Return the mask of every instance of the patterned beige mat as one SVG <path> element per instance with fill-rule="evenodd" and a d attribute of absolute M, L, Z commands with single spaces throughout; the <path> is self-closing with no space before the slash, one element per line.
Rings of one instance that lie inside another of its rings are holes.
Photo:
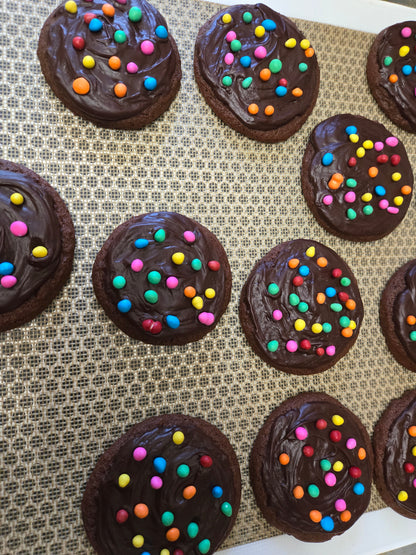
<path fill-rule="evenodd" d="M 416 165 L 416 139 L 391 125 L 372 99 L 365 78 L 365 63 L 372 35 L 304 21 L 297 22 L 316 49 L 321 69 L 321 88 L 315 110 L 300 132 L 282 144 L 266 145 L 251 141 L 228 128 L 211 112 L 197 90 L 192 71 L 193 46 L 198 29 L 219 7 L 198 0 L 154 0 L 178 42 L 184 75 L 180 92 L 168 113 L 151 126 L 136 132 L 103 130 L 74 116 L 57 100 L 46 85 L 36 56 L 37 40 L 42 23 L 58 2 L 54 0 L 8 2 L 0 0 L 1 96 L 0 156 L 26 165 L 47 179 L 65 199 L 75 221 L 77 240 L 75 263 L 70 281 L 52 305 L 29 325 L 0 335 L 1 390 L 2 394 L 0 552 L 6 554 L 82 554 L 91 553 L 81 524 L 80 505 L 84 485 L 99 454 L 135 422 L 152 415 L 174 411 L 201 416 L 219 427 L 230 439 L 237 452 L 243 473 L 242 505 L 235 528 L 223 547 L 249 542 L 276 534 L 265 522 L 256 507 L 248 481 L 248 455 L 256 433 L 271 410 L 283 400 L 303 390 L 324 391 L 338 398 L 361 418 L 370 431 L 389 400 L 416 386 L 416 376 L 396 363 L 387 350 L 377 321 L 380 292 L 393 271 L 416 254 L 415 199 L 403 223 L 387 238 L 370 244 L 354 244 L 331 236 L 315 222 L 300 192 L 300 163 L 310 131 L 320 121 L 339 112 L 351 112 L 381 121 L 406 144 L 412 164 Z M 94 257 L 113 228 L 133 215 L 154 210 L 177 210 L 209 227 L 222 242 L 228 254 L 234 278 L 232 300 L 218 327 L 200 342 L 182 347 L 151 347 L 128 338 L 107 319 L 94 297 L 90 276 Z M 357 276 L 365 306 L 365 319 L 356 345 L 333 369 L 311 377 L 291 376 L 266 366 L 248 347 L 238 320 L 238 294 L 254 262 L 279 242 L 300 237 L 313 238 L 333 248 L 347 261 Z M 370 511 L 384 506 L 374 490 Z"/>

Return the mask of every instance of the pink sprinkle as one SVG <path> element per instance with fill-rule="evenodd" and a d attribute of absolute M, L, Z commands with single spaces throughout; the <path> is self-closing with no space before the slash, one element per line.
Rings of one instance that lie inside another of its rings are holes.
<path fill-rule="evenodd" d="M 196 238 L 194 233 L 190 231 L 185 231 L 183 235 L 186 242 L 191 243 L 195 242 Z"/>
<path fill-rule="evenodd" d="M 264 46 L 260 46 L 256 48 L 254 52 L 254 56 L 258 59 L 262 59 L 266 57 L 267 55 L 267 51 L 265 47 Z"/>
<path fill-rule="evenodd" d="M 274 320 L 277 321 L 281 320 L 283 316 L 282 312 L 279 310 L 274 310 L 272 315 Z"/>
<path fill-rule="evenodd" d="M 380 152 L 384 147 L 384 143 L 380 141 L 376 141 L 378 142 L 375 142 L 374 147 L 376 151 Z"/>
<path fill-rule="evenodd" d="M 127 0 L 115 0 L 120 4 L 126 4 L 127 2 Z M 86 0 L 89 1 L 93 1 L 91 0 Z"/>
<path fill-rule="evenodd" d="M 355 448 L 357 444 L 356 440 L 353 438 L 349 438 L 346 443 L 346 445 L 347 449 L 351 449 L 350 450 Z"/>
<path fill-rule="evenodd" d="M 224 58 L 224 62 L 228 65 L 231 65 L 234 61 L 234 55 L 231 53 L 227 53 Z"/>
<path fill-rule="evenodd" d="M 416 87 L 414 90 L 414 94 L 416 97 Z"/>
<path fill-rule="evenodd" d="M 229 31 L 226 36 L 226 41 L 230 43 L 234 40 L 235 40 L 237 36 L 235 32 L 233 31 Z"/>
<path fill-rule="evenodd" d="M 144 459 L 147 455 L 147 452 L 145 448 L 141 447 L 137 447 L 133 452 L 133 457 L 136 461 L 140 461 Z"/>
<path fill-rule="evenodd" d="M 158 476 L 153 476 L 150 481 L 150 484 L 153 489 L 161 489 L 163 485 L 163 480 Z"/>
<path fill-rule="evenodd" d="M 323 199 L 323 203 L 327 206 L 331 205 L 333 201 L 333 196 L 331 195 L 326 195 Z"/>
<path fill-rule="evenodd" d="M 330 472 L 328 472 L 325 476 L 324 478 L 325 482 L 328 486 L 333 487 L 336 483 L 336 477 L 334 473 Z"/>
<path fill-rule="evenodd" d="M 199 314 L 198 317 L 199 322 L 205 325 L 209 326 L 213 324 L 215 320 L 215 318 L 214 314 L 207 312 L 203 312 Z"/>
<path fill-rule="evenodd" d="M 412 32 L 410 27 L 404 27 L 401 31 L 401 33 L 402 37 L 407 38 L 409 38 L 410 37 Z"/>
<path fill-rule="evenodd" d="M 140 47 L 143 54 L 147 55 L 151 55 L 154 51 L 154 46 L 152 42 L 148 40 L 144 40 L 141 44 Z"/>
<path fill-rule="evenodd" d="M 394 147 L 398 145 L 398 139 L 396 137 L 390 136 L 392 137 L 388 137 L 385 142 L 386 142 L 387 145 L 391 147 Z"/>
<path fill-rule="evenodd" d="M 7 289 L 12 288 L 17 282 L 16 276 L 8 275 L 7 276 L 3 276 L 0 281 L 2 287 L 6 288 Z"/>
<path fill-rule="evenodd" d="M 414 479 L 413 482 L 413 487 L 415 487 L 416 489 L 416 479 Z"/>
<path fill-rule="evenodd" d="M 344 198 L 345 202 L 350 203 L 351 203 L 355 202 L 356 198 L 356 196 L 355 192 L 351 191 L 348 191 L 344 196 Z"/>
<path fill-rule="evenodd" d="M 297 439 L 300 440 L 304 440 L 308 437 L 308 433 L 305 427 L 300 426 L 296 428 L 295 433 Z"/>
<path fill-rule="evenodd" d="M 290 352 L 292 353 L 297 351 L 298 347 L 298 345 L 295 341 L 291 340 L 289 340 L 286 345 L 286 349 Z"/>
<path fill-rule="evenodd" d="M 393 214 L 398 214 L 399 212 L 399 208 L 395 207 L 388 207 L 387 210 L 388 213 Z"/>
<path fill-rule="evenodd" d="M 169 289 L 173 289 L 177 287 L 178 285 L 178 280 L 177 278 L 173 276 L 169 276 L 166 281 L 166 284 Z"/>
<path fill-rule="evenodd" d="M 131 264 L 131 268 L 134 272 L 138 272 L 142 270 L 143 266 L 143 264 L 142 260 L 138 259 L 134 259 Z"/>
<path fill-rule="evenodd" d="M 138 65 L 133 62 L 129 62 L 126 67 L 128 73 L 133 74 L 138 72 Z"/>
<path fill-rule="evenodd" d="M 345 509 L 346 511 L 346 503 L 344 499 L 337 499 L 335 503 L 335 509 L 339 512 L 343 512 Z"/>
<path fill-rule="evenodd" d="M 334 356 L 336 352 L 336 349 L 334 345 L 331 345 L 326 348 L 326 354 L 329 356 Z"/>
<path fill-rule="evenodd" d="M 14 221 L 10 226 L 10 230 L 12 234 L 18 237 L 22 237 L 26 235 L 28 231 L 27 225 L 24 222 L 20 221 Z"/>
<path fill-rule="evenodd" d="M 388 199 L 382 199 L 379 203 L 379 208 L 384 209 L 388 208 L 389 204 L 387 200 Z"/>

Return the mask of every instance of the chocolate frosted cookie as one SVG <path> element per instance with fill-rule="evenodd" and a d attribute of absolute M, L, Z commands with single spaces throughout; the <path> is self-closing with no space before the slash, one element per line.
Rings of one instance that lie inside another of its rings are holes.
<path fill-rule="evenodd" d="M 250 478 L 258 506 L 269 524 L 303 541 L 323 542 L 348 530 L 366 510 L 370 499 L 373 468 L 373 455 L 369 436 L 359 419 L 354 414 L 335 399 L 323 393 L 302 393 L 287 400 L 270 414 L 254 442 L 250 458 Z"/>
<path fill-rule="evenodd" d="M 231 271 L 225 251 L 214 234 L 200 224 L 180 214 L 167 212 L 139 215 L 119 226 L 110 236 L 97 256 L 93 269 L 93 283 L 96 296 L 107 314 L 119 328 L 132 337 L 148 343 L 180 345 L 200 339 L 215 327 L 228 304 L 231 292 Z"/>
<path fill-rule="evenodd" d="M 375 460 L 375 482 L 378 490 L 385 503 L 398 513 L 409 518 L 416 519 L 416 473 L 415 469 L 416 461 L 416 390 L 406 391 L 400 398 L 392 400 L 382 415 L 374 430 L 373 441 Z"/>
<path fill-rule="evenodd" d="M 411 260 L 396 271 L 388 282 L 382 294 L 380 304 L 380 323 L 388 348 L 398 362 L 410 370 L 416 373 L 416 260 Z"/>
<path fill-rule="evenodd" d="M 75 243 L 75 234 L 71 217 L 63 201 L 58 194 L 44 179 L 25 167 L 0 159 L 0 332 L 17 327 L 31 320 L 46 308 L 59 292 L 71 273 Z"/>
<path fill-rule="evenodd" d="M 342 238 L 354 241 L 370 241 L 378 239 L 390 233 L 402 220 L 406 214 L 412 197 L 413 173 L 404 145 L 381 124 L 362 117 L 349 114 L 342 114 L 330 118 L 317 125 L 311 135 L 304 155 L 302 167 L 302 190 L 308 205 L 318 222 L 328 231 Z"/>
<path fill-rule="evenodd" d="M 363 317 L 363 306 L 356 280 L 347 264 L 331 249 L 315 241 L 300 239 L 278 245 L 256 263 L 243 288 L 240 300 L 240 320 L 250 346 L 268 364 L 286 372 L 296 374 L 313 374 L 328 369 L 344 356 L 356 340 Z"/>
<path fill-rule="evenodd" d="M 408 132 L 416 133 L 416 104 L 415 99 L 416 77 L 416 21 L 401 22 L 386 28 L 377 35 L 369 52 L 367 63 L 367 77 L 370 89 L 379 106 L 394 123 Z"/>
<path fill-rule="evenodd" d="M 314 49 L 293 22 L 263 4 L 230 6 L 215 15 L 200 29 L 196 41 L 194 57 L 194 68 L 196 80 L 203 96 L 218 117 L 235 130 L 255 140 L 266 142 L 284 141 L 301 127 L 312 111 L 318 95 L 320 76 L 319 69 Z"/>
<path fill-rule="evenodd" d="M 241 482 L 239 466 L 234 451 L 227 438 L 216 427 L 201 419 L 177 414 L 152 417 L 134 426 L 105 452 L 98 461 L 87 483 L 82 503 L 82 512 L 84 524 L 89 540 L 99 555 L 157 554 L 164 555 L 202 555 L 214 553 L 230 532 L 239 510 Z"/>
<path fill-rule="evenodd" d="M 176 43 L 168 31 L 166 22 L 158 11 L 144 0 L 116 0 L 110 3 L 100 0 L 70 0 L 59 5 L 45 22 L 39 38 L 38 55 L 45 79 L 57 97 L 74 113 L 102 127 L 125 129 L 138 129 L 152 122 L 168 109 L 179 89 L 181 76 L 181 65 Z"/>

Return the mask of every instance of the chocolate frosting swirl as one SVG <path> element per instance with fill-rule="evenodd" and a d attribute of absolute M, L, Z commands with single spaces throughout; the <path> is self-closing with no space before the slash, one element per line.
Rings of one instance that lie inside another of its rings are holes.
<path fill-rule="evenodd" d="M 393 313 L 393 319 L 395 331 L 401 343 L 410 359 L 416 362 L 416 341 L 411 340 L 410 333 L 416 330 L 416 326 L 406 322 L 409 315 L 416 316 L 416 261 L 408 270 L 405 277 L 406 288 L 396 298 L 394 302 Z"/>

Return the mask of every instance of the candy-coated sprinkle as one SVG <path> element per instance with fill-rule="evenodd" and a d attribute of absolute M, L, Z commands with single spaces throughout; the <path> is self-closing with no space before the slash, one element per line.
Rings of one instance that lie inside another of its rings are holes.
<path fill-rule="evenodd" d="M 330 297 L 331 298 L 336 296 L 336 289 L 332 287 L 327 287 L 325 291 L 326 296 Z"/>
<path fill-rule="evenodd" d="M 177 287 L 179 282 L 178 283 L 178 279 L 174 276 L 169 276 L 166 281 L 166 285 L 169 289 L 173 289 Z"/>
<path fill-rule="evenodd" d="M 330 309 L 334 312 L 341 312 L 342 308 L 342 305 L 338 303 L 333 303 L 330 305 Z"/>
<path fill-rule="evenodd" d="M 102 30 L 103 26 L 103 25 L 102 21 L 95 17 L 90 21 L 89 26 L 89 30 L 92 32 L 98 32 Z"/>
<path fill-rule="evenodd" d="M 207 288 L 204 293 L 205 297 L 209 299 L 211 299 L 215 297 L 216 295 L 216 293 L 214 289 L 212 288 Z"/>
<path fill-rule="evenodd" d="M 363 207 L 363 213 L 366 215 L 371 215 L 374 211 L 373 207 L 369 205 Z"/>
<path fill-rule="evenodd" d="M 292 90 L 292 95 L 298 98 L 302 96 L 303 94 L 303 90 L 297 87 Z"/>
<path fill-rule="evenodd" d="M 224 60 L 225 64 L 230 65 L 233 63 L 235 58 L 233 54 L 231 53 L 227 53 L 224 58 Z"/>
<path fill-rule="evenodd" d="M 337 426 L 340 426 L 344 424 L 344 418 L 339 415 L 333 415 L 332 420 L 333 424 Z"/>
<path fill-rule="evenodd" d="M 189 466 L 185 464 L 181 464 L 177 469 L 177 475 L 181 478 L 185 478 L 190 475 L 190 470 Z"/>
<path fill-rule="evenodd" d="M 46 248 L 42 246 L 36 246 L 32 251 L 32 255 L 36 258 L 45 258 L 48 254 L 48 252 Z"/>
<path fill-rule="evenodd" d="M 416 323 L 416 317 L 413 315 L 408 315 L 406 319 L 406 322 L 407 324 L 412 326 L 413 325 Z M 415 433 L 416 431 L 416 426 L 415 428 Z M 410 430 L 410 428 L 408 429 Z M 408 432 L 410 433 L 410 431 Z M 411 433 L 410 435 L 412 435 Z M 416 436 L 416 433 L 415 434 Z"/>
<path fill-rule="evenodd" d="M 312 498 L 316 498 L 320 495 L 320 491 L 317 485 L 313 484 L 310 484 L 307 489 L 308 493 Z"/>
<path fill-rule="evenodd" d="M 403 502 L 407 501 L 408 497 L 408 493 L 406 491 L 402 490 L 402 492 L 401 490 L 397 496 L 397 499 L 402 502 Z"/>
<path fill-rule="evenodd" d="M 156 89 L 157 87 L 157 81 L 155 78 L 151 77 L 147 77 L 144 81 L 144 88 L 149 91 L 152 91 Z"/>
<path fill-rule="evenodd" d="M 410 331 L 409 337 L 411 341 L 416 341 L 416 331 L 412 331 L 411 333 Z"/>
<path fill-rule="evenodd" d="M 157 271 L 152 271 L 148 274 L 147 279 L 151 284 L 156 284 L 160 283 L 161 279 L 161 274 Z"/>
<path fill-rule="evenodd" d="M 387 199 L 382 199 L 379 203 L 379 208 L 382 209 L 387 209 L 389 208 L 388 201 Z"/>
<path fill-rule="evenodd" d="M 301 331 L 305 328 L 306 324 L 306 322 L 305 321 L 301 319 L 297 319 L 294 324 L 294 326 L 297 331 Z"/>
<path fill-rule="evenodd" d="M 387 138 L 386 141 L 385 141 L 388 146 L 393 147 L 393 148 L 397 146 L 399 141 L 398 141 L 397 137 L 391 136 Z"/>
<path fill-rule="evenodd" d="M 415 425 L 408 427 L 408 434 L 412 437 L 416 437 L 416 427 Z"/>
<path fill-rule="evenodd" d="M 294 258 L 288 261 L 288 265 L 291 269 L 295 269 L 299 264 L 299 260 Z"/>
<path fill-rule="evenodd" d="M 156 36 L 161 39 L 167 39 L 168 37 L 168 32 L 165 26 L 161 25 L 160 25 L 156 27 L 155 32 Z"/>
<path fill-rule="evenodd" d="M 177 252 L 172 255 L 172 262 L 177 265 L 181 265 L 184 262 L 185 256 L 182 252 Z"/>
<path fill-rule="evenodd" d="M 321 418 L 322 419 L 318 419 L 315 424 L 315 427 L 320 430 L 326 429 L 327 425 L 327 424 L 326 420 Z"/>
<path fill-rule="evenodd" d="M 166 539 L 171 542 L 175 542 L 179 539 L 180 535 L 180 532 L 178 528 L 170 528 L 166 533 Z"/>
<path fill-rule="evenodd" d="M 103 14 L 109 17 L 113 17 L 115 13 L 115 8 L 110 4 L 107 3 L 102 6 L 102 10 Z"/>
<path fill-rule="evenodd" d="M 278 97 L 282 97 L 286 95 L 287 93 L 287 89 L 285 86 L 279 85 L 275 90 L 275 92 Z"/>
<path fill-rule="evenodd" d="M 90 90 L 90 85 L 88 81 L 83 77 L 79 77 L 74 80 L 72 85 L 74 92 L 80 95 L 85 95 L 86 93 L 87 95 Z"/>
<path fill-rule="evenodd" d="M 294 48 L 296 45 L 296 39 L 292 38 L 290 38 L 285 42 L 285 46 L 288 48 Z"/>
<path fill-rule="evenodd" d="M 238 37 L 234 31 L 229 31 L 226 35 L 226 41 L 230 43 Z"/>
<path fill-rule="evenodd" d="M 222 497 L 223 493 L 223 489 L 219 486 L 214 486 L 211 491 L 213 497 L 217 499 Z"/>
<path fill-rule="evenodd" d="M 271 72 L 270 69 L 266 68 L 264 68 L 264 69 L 260 71 L 260 79 L 263 81 L 267 81 L 269 80 L 271 76 Z"/>
<path fill-rule="evenodd" d="M 348 328 L 350 324 L 350 320 L 347 316 L 343 316 L 339 319 L 339 323 L 342 328 Z"/>
<path fill-rule="evenodd" d="M 400 180 L 402 176 L 401 175 L 399 172 L 394 172 L 396 173 L 393 173 L 391 177 L 394 182 L 396 182 Z"/>
<path fill-rule="evenodd" d="M 163 513 L 161 517 L 161 521 L 164 526 L 171 526 L 174 521 L 174 515 L 172 512 L 168 511 L 167 511 Z"/>
<path fill-rule="evenodd" d="M 122 276 L 121 275 L 119 276 L 115 276 L 112 283 L 113 283 L 113 287 L 117 289 L 121 289 L 125 287 L 126 283 L 126 279 Z"/>
<path fill-rule="evenodd" d="M 333 154 L 329 152 L 326 152 L 322 157 L 321 161 L 324 166 L 329 166 L 333 161 Z"/>
<path fill-rule="evenodd" d="M 305 265 L 301 265 L 298 270 L 300 275 L 305 277 L 305 276 L 309 275 L 310 271 L 309 267 Z"/>
<path fill-rule="evenodd" d="M 333 531 L 335 525 L 333 520 L 330 516 L 326 516 L 321 519 L 320 524 L 324 531 L 330 532 Z"/>
<path fill-rule="evenodd" d="M 308 311 L 309 310 L 309 306 L 305 301 L 304 303 L 303 301 L 298 304 L 297 309 L 300 311 L 298 312 L 304 313 Z"/>
<path fill-rule="evenodd" d="M 207 312 L 203 312 L 199 314 L 198 317 L 199 322 L 205 325 L 209 326 L 213 324 L 215 320 L 215 318 L 214 314 Z"/>
<path fill-rule="evenodd" d="M 330 440 L 335 443 L 341 441 L 342 437 L 342 435 L 340 431 L 336 430 L 332 430 L 329 435 Z"/>
<path fill-rule="evenodd" d="M 210 540 L 206 539 L 203 539 L 198 545 L 198 549 L 202 555 L 204 555 L 208 553 L 210 549 L 211 545 Z"/>
<path fill-rule="evenodd" d="M 326 472 L 330 470 L 331 469 L 331 465 L 330 461 L 326 459 L 322 459 L 320 462 L 320 466 L 322 470 Z"/>
<path fill-rule="evenodd" d="M 412 66 L 408 65 L 404 65 L 401 70 L 402 70 L 402 73 L 406 76 L 410 75 L 412 72 L 413 71 Z"/>
<path fill-rule="evenodd" d="M 297 439 L 299 440 L 303 440 L 307 438 L 308 437 L 308 433 L 305 427 L 300 426 L 296 428 L 295 433 Z"/>
<path fill-rule="evenodd" d="M 254 54 L 255 58 L 260 59 L 262 59 L 266 57 L 267 55 L 267 51 L 265 47 L 263 46 L 259 46 L 254 50 Z"/>
<path fill-rule="evenodd" d="M 289 295 L 289 304 L 292 306 L 296 306 L 299 304 L 300 300 L 299 296 L 294 293 L 293 293 Z"/>
<path fill-rule="evenodd" d="M 401 159 L 400 155 L 396 154 L 395 154 L 391 156 L 390 161 L 393 166 L 397 166 L 400 163 Z"/>
<path fill-rule="evenodd" d="M 258 105 L 254 103 L 253 103 L 248 106 L 248 112 L 253 115 L 256 115 L 258 113 L 259 109 Z"/>
<path fill-rule="evenodd" d="M 241 50 L 242 46 L 240 41 L 238 40 L 234 40 L 230 43 L 230 47 L 233 52 L 237 52 Z"/>
<path fill-rule="evenodd" d="M 122 98 L 126 96 L 127 92 L 127 86 L 123 83 L 118 83 L 114 86 L 114 90 L 113 88 L 115 94 L 118 98 Z"/>
<path fill-rule="evenodd" d="M 271 341 L 267 343 L 267 348 L 269 352 L 276 352 L 278 348 L 279 344 L 278 341 L 274 340 Z"/>
<path fill-rule="evenodd" d="M 322 330 L 326 333 L 330 333 L 332 330 L 332 325 L 329 323 L 323 323 L 322 326 Z"/>
<path fill-rule="evenodd" d="M 202 263 L 200 259 L 199 259 L 196 258 L 191 261 L 191 266 L 193 270 L 197 271 L 201 270 L 202 266 Z"/>
<path fill-rule="evenodd" d="M 314 449 L 313 447 L 309 445 L 305 445 L 302 450 L 302 451 L 304 455 L 305 456 L 309 458 L 313 456 L 314 454 Z"/>
<path fill-rule="evenodd" d="M 373 148 L 374 146 L 373 142 L 370 140 L 365 140 L 363 143 L 363 147 L 367 150 L 369 150 Z"/>
<path fill-rule="evenodd" d="M 149 40 L 145 40 L 140 44 L 140 48 L 143 54 L 148 55 L 149 55 L 153 54 L 154 50 L 154 44 Z"/>
<path fill-rule="evenodd" d="M 158 295 L 156 291 L 152 290 L 148 290 L 144 292 L 144 299 L 148 302 L 152 304 L 156 304 L 158 301 Z"/>
<path fill-rule="evenodd" d="M 65 3 L 65 10 L 73 14 L 77 13 L 77 6 L 75 1 L 71 0 Z"/>
<path fill-rule="evenodd" d="M 143 546 L 144 542 L 144 537 L 141 535 L 137 535 L 133 537 L 132 542 L 133 546 L 136 548 L 140 548 Z"/>
<path fill-rule="evenodd" d="M 267 288 L 268 292 L 270 295 L 274 295 L 278 294 L 279 290 L 279 286 L 275 283 L 270 283 Z"/>
<path fill-rule="evenodd" d="M 243 21 L 247 24 L 251 23 L 251 22 L 253 18 L 252 14 L 249 12 L 244 12 L 243 17 Z"/>
<path fill-rule="evenodd" d="M 415 456 L 416 456 L 416 447 L 415 445 L 412 449 L 412 455 Z"/>
<path fill-rule="evenodd" d="M 401 34 L 403 38 L 409 38 L 411 36 L 412 32 L 411 28 L 409 27 L 403 27 L 401 31 Z"/>
<path fill-rule="evenodd" d="M 269 116 L 273 115 L 275 110 L 273 106 L 271 105 L 267 105 L 264 111 L 265 115 Z"/>
<path fill-rule="evenodd" d="M 309 256 L 307 257 L 311 258 L 315 256 L 315 248 L 314 246 L 310 246 L 305 252 L 306 256 Z"/>
<path fill-rule="evenodd" d="M 121 59 L 116 56 L 111 56 L 108 62 L 109 67 L 114 70 L 116 70 L 120 69 L 121 65 Z"/>
<path fill-rule="evenodd" d="M 91 56 L 85 56 L 82 61 L 83 66 L 88 69 L 91 69 L 95 67 L 95 61 L 93 57 Z"/>
<path fill-rule="evenodd" d="M 227 13 L 223 15 L 222 18 L 223 23 L 229 24 L 232 20 L 232 16 L 228 13 Z"/>
<path fill-rule="evenodd" d="M 400 206 L 402 205 L 404 200 L 403 197 L 399 196 L 395 196 L 397 197 L 394 197 L 393 201 L 396 206 Z"/>
<path fill-rule="evenodd" d="M 262 26 L 268 31 L 271 31 L 276 29 L 276 24 L 273 20 L 267 19 L 262 22 Z"/>
<path fill-rule="evenodd" d="M 243 56 L 242 58 L 241 56 L 240 63 L 241 65 L 246 68 L 250 67 L 251 63 L 251 58 L 248 56 Z"/>
<path fill-rule="evenodd" d="M 18 206 L 22 205 L 24 201 L 24 196 L 19 193 L 13 193 L 10 197 L 10 199 L 11 203 L 17 206 Z"/>
<path fill-rule="evenodd" d="M 232 85 L 232 77 L 228 75 L 226 76 L 224 76 L 222 80 L 222 84 L 227 87 Z"/>
<path fill-rule="evenodd" d="M 281 320 L 283 316 L 282 312 L 280 310 L 276 309 L 277 310 L 274 310 L 272 315 L 274 320 L 277 321 Z"/>
<path fill-rule="evenodd" d="M 333 196 L 331 195 L 325 195 L 323 199 L 323 203 L 327 206 L 331 205 L 333 201 Z"/>
<path fill-rule="evenodd" d="M 183 497 L 188 500 L 194 497 L 196 493 L 196 489 L 194 485 L 193 487 L 192 485 L 185 488 L 184 487 L 183 493 Z"/>
<path fill-rule="evenodd" d="M 321 291 L 319 294 L 318 292 L 316 299 L 319 305 L 320 304 L 324 304 L 326 298 L 324 294 Z"/>
<path fill-rule="evenodd" d="M 302 285 L 304 282 L 303 277 L 301 276 L 295 276 L 292 281 L 293 285 L 297 287 Z"/>
<path fill-rule="evenodd" d="M 192 539 L 196 537 L 198 535 L 199 531 L 199 527 L 197 523 L 193 522 L 192 522 L 188 525 L 187 530 L 187 532 L 188 536 Z"/>
<path fill-rule="evenodd" d="M 336 351 L 336 349 L 334 345 L 331 345 L 327 347 L 325 351 L 328 356 L 334 356 Z"/>
<path fill-rule="evenodd" d="M 405 45 L 403 45 L 399 50 L 399 56 L 401 57 L 406 57 L 410 50 L 409 46 Z"/>
<path fill-rule="evenodd" d="M 116 516 L 116 521 L 120 524 L 121 524 L 127 521 L 129 516 L 127 512 L 123 509 L 121 509 L 117 511 Z"/>
<path fill-rule="evenodd" d="M 333 465 L 332 467 L 335 472 L 339 472 L 343 470 L 344 466 L 342 462 L 340 461 L 336 461 Z"/>
<path fill-rule="evenodd" d="M 256 27 L 254 33 L 257 38 L 262 38 L 264 35 L 266 30 L 265 29 L 262 25 Z"/>
<path fill-rule="evenodd" d="M 398 81 L 398 77 L 397 74 L 393 74 L 389 76 L 388 80 L 392 83 L 396 83 Z"/>
<path fill-rule="evenodd" d="M 133 452 L 133 458 L 138 462 L 142 460 L 147 456 L 147 452 L 145 448 L 141 447 L 137 447 Z"/>
<path fill-rule="evenodd" d="M 355 133 L 353 133 L 349 135 L 349 138 L 350 142 L 355 143 L 357 143 L 359 140 L 359 136 Z"/>
<path fill-rule="evenodd" d="M 140 21 L 142 17 L 142 13 L 139 7 L 132 7 L 129 11 L 128 16 L 129 20 L 133 22 L 138 22 Z"/>
<path fill-rule="evenodd" d="M 0 275 L 5 276 L 7 276 L 13 273 L 15 268 L 13 264 L 9 262 L 3 262 L 1 263 L 0 264 Z"/>
<path fill-rule="evenodd" d="M 305 339 L 302 339 L 300 343 L 300 348 L 304 350 L 310 350 L 311 348 L 311 344 L 309 340 Z"/>
<path fill-rule="evenodd" d="M 349 469 L 349 475 L 355 479 L 357 479 L 362 476 L 360 475 L 362 474 L 361 469 L 355 466 L 351 466 Z"/>
<path fill-rule="evenodd" d="M 185 231 L 183 235 L 184 238 L 187 243 L 194 243 L 196 239 L 195 234 L 191 231 L 187 230 L 189 231 Z M 209 264 L 208 265 L 209 267 Z"/>
<path fill-rule="evenodd" d="M 305 49 L 305 56 L 309 58 L 311 58 L 314 54 L 314 49 L 312 47 Z"/>
<path fill-rule="evenodd" d="M 364 460 L 366 457 L 366 450 L 364 448 L 360 448 L 358 452 L 358 456 L 360 460 Z"/>
<path fill-rule="evenodd" d="M 365 155 L 365 149 L 363 147 L 359 147 L 356 151 L 356 156 L 359 158 L 363 158 Z"/>
<path fill-rule="evenodd" d="M 152 488 L 157 490 L 162 488 L 163 484 L 163 479 L 158 476 L 153 476 L 150 481 L 150 484 Z"/>
<path fill-rule="evenodd" d="M 180 431 L 177 431 L 173 434 L 172 439 L 173 443 L 176 445 L 180 445 L 184 442 L 185 438 L 184 434 Z"/>
<path fill-rule="evenodd" d="M 301 485 L 300 487 L 298 484 L 293 490 L 293 496 L 297 499 L 302 499 L 304 495 L 304 490 Z"/>
<path fill-rule="evenodd" d="M 311 327 L 311 331 L 316 334 L 318 334 L 322 332 L 322 325 L 319 323 L 314 323 Z"/>
<path fill-rule="evenodd" d="M 203 299 L 199 296 L 195 296 L 192 300 L 192 304 L 195 309 L 200 310 L 203 308 Z"/>
<path fill-rule="evenodd" d="M 412 463 L 408 462 L 407 462 L 403 465 L 405 473 L 412 474 L 414 472 L 415 468 L 415 467 Z"/>
<path fill-rule="evenodd" d="M 354 484 L 353 489 L 354 494 L 358 495 L 362 495 L 364 493 L 365 489 L 364 485 L 360 482 L 356 482 L 358 483 Z"/>
<path fill-rule="evenodd" d="M 145 518 L 147 517 L 149 513 L 149 509 L 147 505 L 142 503 L 141 503 L 134 505 L 134 512 L 135 516 L 141 519 Z"/>
<path fill-rule="evenodd" d="M 302 73 L 307 71 L 308 70 L 308 66 L 307 64 L 302 62 L 303 63 L 299 63 L 298 67 L 300 72 L 302 72 Z"/>
<path fill-rule="evenodd" d="M 15 286 L 17 282 L 17 278 L 15 276 L 9 275 L 5 275 L 7 276 L 3 276 L 0 281 L 1 286 L 6 289 L 9 289 Z"/>
<path fill-rule="evenodd" d="M 327 472 L 329 473 L 325 474 L 324 480 L 327 486 L 332 487 L 336 485 L 337 479 L 334 473 L 330 472 Z"/>
<path fill-rule="evenodd" d="M 401 193 L 405 195 L 409 195 L 410 194 L 412 190 L 410 186 L 403 186 L 401 189 Z"/>
<path fill-rule="evenodd" d="M 375 178 L 378 174 L 378 168 L 373 166 L 368 169 L 368 174 L 371 178 Z"/>
<path fill-rule="evenodd" d="M 125 488 L 130 482 L 130 476 L 127 474 L 121 474 L 118 478 L 118 484 L 120 488 Z"/>
<path fill-rule="evenodd" d="M 298 348 L 298 344 L 294 341 L 293 340 L 289 340 L 286 344 L 286 349 L 290 352 L 296 352 Z"/>
<path fill-rule="evenodd" d="M 10 226 L 10 231 L 14 236 L 19 237 L 23 237 L 27 234 L 28 230 L 27 226 L 24 222 L 20 221 L 14 221 Z"/>
<path fill-rule="evenodd" d="M 282 64 L 281 60 L 276 58 L 270 61 L 269 66 L 270 71 L 275 74 L 276 73 L 280 72 L 282 68 Z"/>
<path fill-rule="evenodd" d="M 135 241 L 135 247 L 139 249 L 140 249 L 144 248 L 148 246 L 149 242 L 147 239 L 140 238 Z"/>

